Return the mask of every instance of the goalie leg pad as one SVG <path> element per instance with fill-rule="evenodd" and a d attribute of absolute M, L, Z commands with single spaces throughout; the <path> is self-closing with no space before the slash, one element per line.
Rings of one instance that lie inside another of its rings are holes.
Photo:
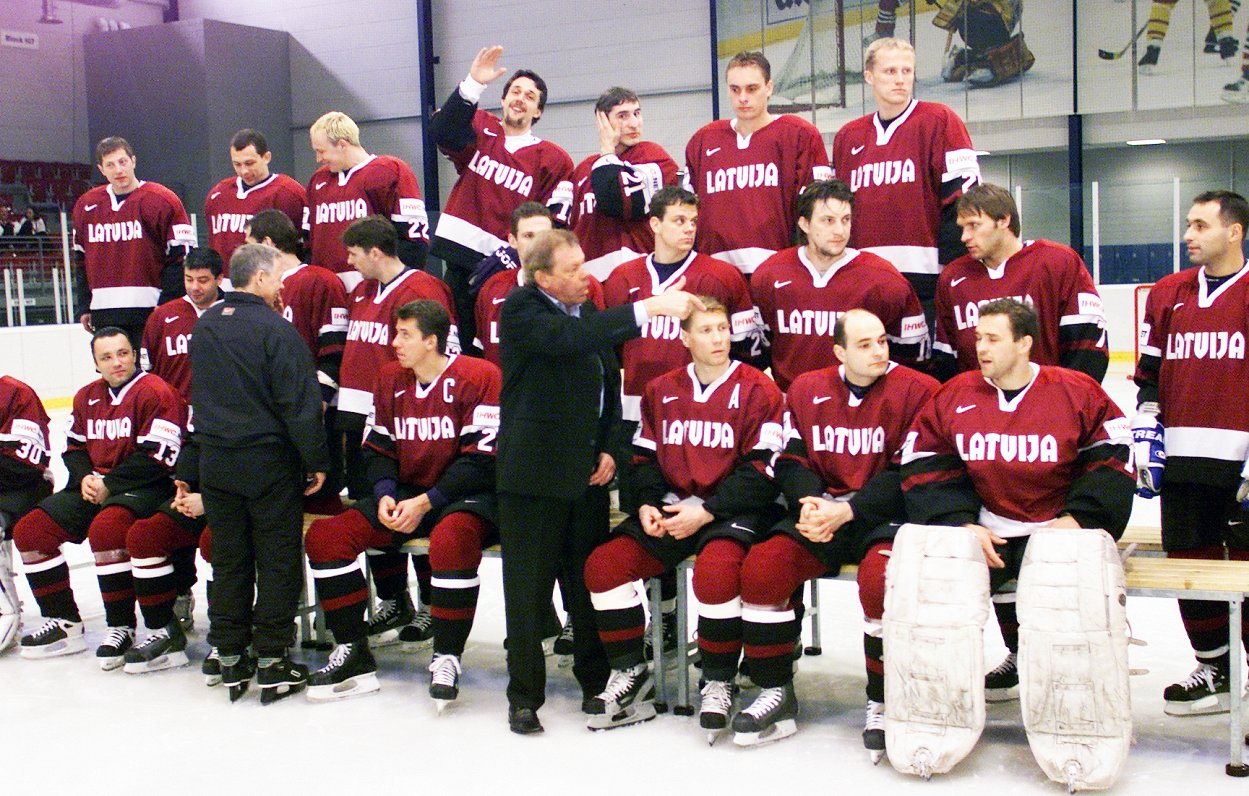
<path fill-rule="evenodd" d="M 988 71 L 980 70 L 967 79 L 973 88 L 992 87 L 1016 79 L 1031 68 L 1035 62 L 1035 57 L 1025 43 L 1023 33 L 1012 36 L 1006 43 L 983 52 L 983 60 L 988 64 Z"/>
<path fill-rule="evenodd" d="M 6 650 L 16 642 L 20 629 L 21 606 L 13 575 L 10 542 L 0 532 L 0 652 Z"/>
<path fill-rule="evenodd" d="M 1068 786 L 1069 790 L 1106 789 L 1118 779 L 1129 750 L 1132 732 L 1129 680 L 1125 577 L 1114 540 L 1105 531 L 1084 529 L 1045 529 L 1031 535 L 1019 577 L 1017 607 L 1020 624 L 1019 672 L 1021 709 L 1029 743 L 1037 761 L 1050 779 Z"/>
<path fill-rule="evenodd" d="M 898 771 L 927 777 L 949 771 L 973 749 L 985 723 L 983 629 L 989 613 L 989 578 L 984 556 L 976 537 L 968 528 L 907 525 L 898 530 L 887 569 L 883 626 L 887 749 L 890 762 Z"/>

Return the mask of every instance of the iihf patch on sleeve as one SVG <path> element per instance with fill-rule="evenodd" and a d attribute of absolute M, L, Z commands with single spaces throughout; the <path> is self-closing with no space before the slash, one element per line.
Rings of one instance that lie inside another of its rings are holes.
<path fill-rule="evenodd" d="M 222 315 L 228 316 L 234 314 L 235 308 L 231 307 L 227 307 L 222 309 Z"/>

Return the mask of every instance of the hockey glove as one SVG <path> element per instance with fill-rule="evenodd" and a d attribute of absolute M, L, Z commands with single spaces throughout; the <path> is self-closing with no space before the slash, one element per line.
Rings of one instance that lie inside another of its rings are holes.
<path fill-rule="evenodd" d="M 1140 412 L 1132 420 L 1133 457 L 1137 478 L 1137 487 L 1136 494 L 1144 498 L 1153 498 L 1159 496 L 1166 460 L 1163 427 L 1155 414 Z"/>

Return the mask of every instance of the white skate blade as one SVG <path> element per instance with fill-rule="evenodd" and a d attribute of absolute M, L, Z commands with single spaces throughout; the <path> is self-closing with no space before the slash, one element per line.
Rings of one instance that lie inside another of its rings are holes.
<path fill-rule="evenodd" d="M 587 721 L 587 728 L 593 731 L 609 730 L 645 722 L 655 718 L 657 714 L 653 702 L 642 702 L 633 704 L 621 711 L 613 715 L 606 714 L 590 716 Z"/>
<path fill-rule="evenodd" d="M 706 735 L 708 746 L 714 746 L 721 736 L 726 728 L 722 729 L 710 729 L 706 730 Z"/>
<path fill-rule="evenodd" d="M 441 716 L 447 708 L 454 704 L 456 700 L 442 699 L 433 699 L 434 704 L 438 715 Z"/>
<path fill-rule="evenodd" d="M 735 745 L 743 747 L 754 747 L 778 741 L 796 734 L 796 719 L 784 719 L 777 722 L 763 732 L 753 733 L 735 732 L 733 739 Z"/>
<path fill-rule="evenodd" d="M 1164 703 L 1164 714 L 1175 716 L 1184 716 L 1218 714 L 1230 712 L 1230 694 L 1215 694 L 1194 701 L 1186 702 L 1172 702 L 1168 701 Z"/>
<path fill-rule="evenodd" d="M 432 637 L 429 639 L 412 642 L 400 642 L 400 649 L 404 652 L 415 653 L 432 647 L 433 641 Z"/>
<path fill-rule="evenodd" d="M 340 683 L 329 685 L 308 686 L 306 697 L 309 702 L 320 703 L 340 700 L 376 692 L 380 690 L 380 684 L 375 673 L 369 673 L 350 678 Z"/>
<path fill-rule="evenodd" d="M 151 661 L 129 662 L 124 663 L 124 672 L 128 674 L 140 674 L 156 672 L 189 665 L 189 659 L 184 651 L 174 651 L 158 657 Z"/>
<path fill-rule="evenodd" d="M 21 657 L 26 659 L 35 660 L 74 654 L 83 652 L 87 649 L 85 639 L 80 636 L 72 636 L 52 644 L 36 647 L 21 647 Z"/>
<path fill-rule="evenodd" d="M 124 653 L 123 655 L 106 657 L 97 657 L 99 668 L 103 671 L 113 671 L 124 666 Z"/>
<path fill-rule="evenodd" d="M 869 758 L 874 766 L 879 764 L 884 757 L 886 751 L 882 750 L 869 750 Z"/>
<path fill-rule="evenodd" d="M 375 648 L 393 645 L 399 643 L 399 629 L 391 629 L 378 634 L 369 636 L 369 644 L 371 648 Z"/>

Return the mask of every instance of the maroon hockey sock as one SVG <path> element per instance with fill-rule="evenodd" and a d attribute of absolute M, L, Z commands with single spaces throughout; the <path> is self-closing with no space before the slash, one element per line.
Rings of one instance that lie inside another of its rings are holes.
<path fill-rule="evenodd" d="M 431 569 L 430 611 L 433 623 L 435 654 L 462 655 L 475 616 L 480 584 L 478 569 L 482 556 L 483 544 L 492 527 L 483 519 L 467 512 L 456 512 L 442 519 L 431 532 L 429 554 L 425 559 Z"/>
<path fill-rule="evenodd" d="M 126 548 L 126 534 L 136 518 L 133 512 L 126 508 L 114 505 L 102 509 L 89 526 L 88 538 L 95 557 L 95 569 L 105 609 L 106 622 L 109 627 L 136 627 L 135 596 L 130 556 Z"/>
<path fill-rule="evenodd" d="M 645 615 L 642 598 L 635 590 L 625 589 L 636 581 L 660 575 L 664 565 L 631 536 L 619 534 L 594 550 L 587 560 L 585 571 L 585 584 L 595 606 L 595 623 L 612 668 L 623 670 L 644 662 Z"/>
<path fill-rule="evenodd" d="M 883 615 L 885 587 L 885 573 L 888 560 L 887 552 L 891 550 L 892 542 L 883 542 L 873 546 L 860 563 L 858 574 L 859 597 L 866 622 L 875 633 L 865 633 L 863 639 L 865 663 L 867 678 L 866 692 L 868 700 L 884 702 L 883 640 L 880 634 L 880 622 Z"/>
<path fill-rule="evenodd" d="M 43 616 L 80 622 L 81 618 L 74 599 L 69 580 L 69 569 L 60 550 L 61 545 L 73 539 L 42 509 L 36 508 L 20 519 L 13 529 L 13 541 L 23 560 L 28 583 Z"/>
<path fill-rule="evenodd" d="M 742 629 L 740 576 L 742 563 L 746 554 L 745 548 L 735 540 L 721 538 L 709 541 L 697 555 L 692 579 L 694 594 L 699 603 L 698 639 L 705 679 L 729 682 L 736 674 L 742 647 Z"/>
<path fill-rule="evenodd" d="M 791 598 L 804 582 L 826 572 L 827 568 L 796 540 L 786 535 L 777 535 L 751 548 L 741 567 L 742 631 L 745 654 L 750 660 L 750 677 L 762 688 L 780 687 L 792 680 L 792 654 L 801 631 L 801 620 L 795 609 L 801 603 Z"/>
<path fill-rule="evenodd" d="M 150 517 L 133 523 L 126 534 L 126 547 L 131 557 L 134 591 L 146 626 L 151 629 L 163 628 L 173 620 L 173 606 L 180 587 L 177 558 L 181 559 L 183 567 L 188 556 L 193 570 L 197 539 L 195 534 L 182 528 L 173 518 L 161 511 Z"/>
<path fill-rule="evenodd" d="M 368 589 L 363 570 L 356 558 L 372 544 L 390 544 L 390 536 L 377 531 L 360 511 L 349 510 L 335 517 L 313 521 L 305 537 L 305 549 L 314 578 L 318 597 L 326 616 L 326 624 L 339 643 L 350 643 L 362 640 L 368 635 L 364 614 L 368 598 Z M 406 566 L 402 555 L 396 555 L 400 582 L 406 578 Z"/>

